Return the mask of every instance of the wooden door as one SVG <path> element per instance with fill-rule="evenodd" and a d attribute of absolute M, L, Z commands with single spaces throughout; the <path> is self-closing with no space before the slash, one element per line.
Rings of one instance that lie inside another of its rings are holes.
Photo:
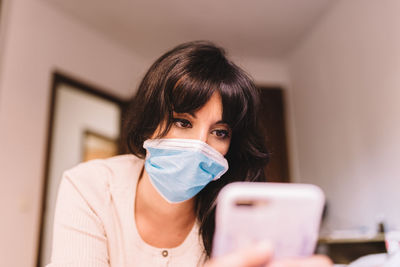
<path fill-rule="evenodd" d="M 266 177 L 269 182 L 289 182 L 290 178 L 287 149 L 285 119 L 285 111 L 283 90 L 279 88 L 274 88 L 262 87 L 260 91 L 260 98 L 261 105 L 259 121 L 264 130 L 267 147 L 270 153 L 270 161 L 265 169 Z"/>

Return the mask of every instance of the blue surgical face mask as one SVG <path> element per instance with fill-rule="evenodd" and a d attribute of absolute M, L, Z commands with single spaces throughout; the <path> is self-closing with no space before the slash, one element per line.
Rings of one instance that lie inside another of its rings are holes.
<path fill-rule="evenodd" d="M 145 163 L 145 168 L 150 178 L 151 183 L 165 200 L 171 203 L 178 203 L 192 198 L 210 182 L 219 178 L 228 170 L 228 164 L 224 156 L 207 144 L 199 140 L 187 139 L 152 139 L 145 141 L 143 146 L 147 151 Z"/>

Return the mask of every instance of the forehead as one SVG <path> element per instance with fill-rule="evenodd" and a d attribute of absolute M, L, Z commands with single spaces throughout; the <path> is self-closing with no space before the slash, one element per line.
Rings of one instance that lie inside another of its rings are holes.
<path fill-rule="evenodd" d="M 222 100 L 220 95 L 218 92 L 214 92 L 213 94 L 205 104 L 195 111 L 188 112 L 184 112 L 191 114 L 193 117 L 198 118 L 208 118 L 220 121 L 222 118 L 223 111 Z"/>
<path fill-rule="evenodd" d="M 217 116 L 221 118 L 222 118 L 222 114 L 223 110 L 222 102 L 220 94 L 218 92 L 214 92 L 212 96 L 210 98 L 200 109 L 195 112 L 195 114 L 204 114 Z"/>

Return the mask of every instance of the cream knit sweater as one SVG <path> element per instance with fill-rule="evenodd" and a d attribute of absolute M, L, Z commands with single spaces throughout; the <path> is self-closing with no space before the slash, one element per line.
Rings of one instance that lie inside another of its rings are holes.
<path fill-rule="evenodd" d="M 182 244 L 175 248 L 167 249 L 153 247 L 145 243 L 137 232 L 134 215 L 134 206 L 136 187 L 138 178 L 144 162 L 132 155 L 125 155 L 103 160 L 96 160 L 81 164 L 74 168 L 65 172 L 59 190 L 54 225 L 54 234 L 52 256 L 51 263 L 46 267 L 104 267 L 167 266 L 178 267 L 203 266 L 205 255 L 197 223 L 193 228 Z"/>

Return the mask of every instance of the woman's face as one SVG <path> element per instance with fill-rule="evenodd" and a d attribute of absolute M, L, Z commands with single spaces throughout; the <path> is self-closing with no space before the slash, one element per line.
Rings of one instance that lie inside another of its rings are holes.
<path fill-rule="evenodd" d="M 231 130 L 227 123 L 222 121 L 222 116 L 223 108 L 220 93 L 215 92 L 206 104 L 194 113 L 173 113 L 173 122 L 171 127 L 167 134 L 163 137 L 166 138 L 195 139 L 205 142 L 223 155 L 227 153 L 229 148 L 231 137 Z"/>

